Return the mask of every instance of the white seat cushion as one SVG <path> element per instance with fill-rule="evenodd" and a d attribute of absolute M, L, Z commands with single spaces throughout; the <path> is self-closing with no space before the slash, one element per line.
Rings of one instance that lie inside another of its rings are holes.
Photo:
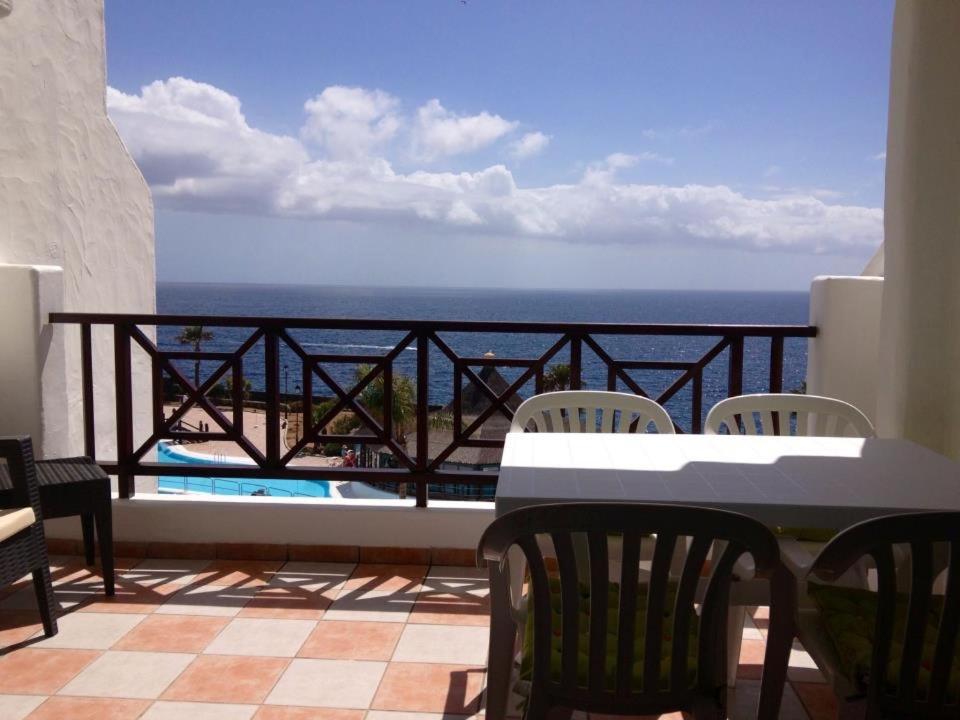
<path fill-rule="evenodd" d="M 15 534 L 27 528 L 35 522 L 35 515 L 32 508 L 28 507 L 27 508 L 7 509 L 0 510 L 0 541 L 5 540 L 11 537 Z"/>

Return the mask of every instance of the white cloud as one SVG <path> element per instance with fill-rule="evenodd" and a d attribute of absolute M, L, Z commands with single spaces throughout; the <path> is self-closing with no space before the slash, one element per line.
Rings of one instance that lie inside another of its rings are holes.
<path fill-rule="evenodd" d="M 885 161 L 886 159 L 886 152 L 881 152 L 871 156 L 871 159 L 878 161 Z"/>
<path fill-rule="evenodd" d="M 444 108 L 438 99 L 432 99 L 418 109 L 413 134 L 413 155 L 422 161 L 431 161 L 441 157 L 461 154 L 477 150 L 498 140 L 516 128 L 519 123 L 506 120 L 500 116 L 482 112 L 476 115 L 464 116 L 458 115 Z"/>
<path fill-rule="evenodd" d="M 127 95 L 112 88 L 107 89 L 107 104 L 110 115 L 160 202 L 168 199 L 183 207 L 225 211 L 272 212 L 271 196 L 309 156 L 296 138 L 267 133 L 250 127 L 241 111 L 240 100 L 213 86 L 178 77 L 165 81 L 157 81 L 142 88 L 140 95 Z"/>
<path fill-rule="evenodd" d="M 513 142 L 510 147 L 512 157 L 519 159 L 525 159 L 536 155 L 542 152 L 549 144 L 551 140 L 551 136 L 538 131 L 525 134 L 519 139 Z"/>
<path fill-rule="evenodd" d="M 374 150 L 398 131 L 380 122 L 397 111 L 391 96 L 355 88 L 342 95 L 321 93 L 338 111 L 326 114 L 346 124 L 333 132 L 329 123 L 310 128 L 319 115 L 309 109 L 302 140 L 249 127 L 237 98 L 214 87 L 178 77 L 146 86 L 137 96 L 108 89 L 108 110 L 152 187 L 158 206 L 186 210 L 221 211 L 349 222 L 371 228 L 393 228 L 399 223 L 448 233 L 452 241 L 466 233 L 505 238 L 531 237 L 577 243 L 674 244 L 841 253 L 875 247 L 883 236 L 881 209 L 825 203 L 820 191 L 777 197 L 751 197 L 723 185 L 666 185 L 623 182 L 617 172 L 646 161 L 669 162 L 659 155 L 615 153 L 589 167 L 579 182 L 520 188 L 506 165 L 495 165 L 476 172 L 396 171 L 387 158 Z M 444 129 L 431 147 L 441 155 L 488 143 L 505 134 L 514 124 L 487 114 L 465 118 L 454 117 L 435 102 L 425 106 Z M 312 140 L 319 139 L 320 153 L 310 150 Z M 359 151 L 346 152 L 354 136 Z M 475 126 L 492 126 L 480 132 Z"/>
<path fill-rule="evenodd" d="M 331 157 L 361 157 L 395 136 L 401 124 L 397 111 L 400 101 L 381 90 L 369 90 L 354 87 L 330 86 L 314 98 L 306 102 L 304 107 L 308 117 L 301 134 L 305 140 L 318 142 Z"/>

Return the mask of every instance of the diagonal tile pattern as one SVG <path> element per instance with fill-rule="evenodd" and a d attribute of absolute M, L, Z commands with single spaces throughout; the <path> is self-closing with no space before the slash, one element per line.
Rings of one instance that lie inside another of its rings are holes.
<path fill-rule="evenodd" d="M 55 592 L 64 609 L 57 638 L 43 639 L 29 581 L 0 592 L 0 718 L 12 720 L 54 718 L 108 718 L 150 720 L 469 720 L 482 717 L 486 667 L 489 597 L 485 572 L 471 568 L 440 566 L 221 560 L 216 561 L 155 559 L 121 562 L 116 598 L 104 599 L 98 569 L 86 569 L 81 558 L 54 557 Z M 836 705 L 829 687 L 801 647 L 795 647 L 781 717 L 790 720 L 817 720 L 836 716 Z M 752 609 L 745 628 L 736 690 L 731 693 L 730 718 L 752 717 L 757 693 L 766 632 L 766 608 Z"/>

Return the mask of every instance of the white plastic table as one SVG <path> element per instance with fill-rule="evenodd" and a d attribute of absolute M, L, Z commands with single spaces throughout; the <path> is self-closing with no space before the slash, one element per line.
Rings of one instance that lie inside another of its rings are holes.
<path fill-rule="evenodd" d="M 535 433 L 509 433 L 506 439 L 496 495 L 496 515 L 533 504 L 584 501 L 633 501 L 687 504 L 738 511 L 771 526 L 841 528 L 880 515 L 931 510 L 960 510 L 960 464 L 906 440 L 753 436 Z"/>

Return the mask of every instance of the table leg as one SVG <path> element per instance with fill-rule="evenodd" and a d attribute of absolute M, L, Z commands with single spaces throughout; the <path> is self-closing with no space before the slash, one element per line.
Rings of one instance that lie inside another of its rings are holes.
<path fill-rule="evenodd" d="M 510 692 L 510 684 L 513 666 L 513 658 L 516 640 L 517 628 L 511 613 L 509 583 L 509 571 L 505 572 L 491 564 L 490 571 L 491 616 L 488 655 L 488 668 L 486 694 L 486 717 L 490 720 L 503 720 L 506 716 Z"/>
<path fill-rule="evenodd" d="M 100 546 L 105 592 L 107 596 L 113 596 L 115 591 L 115 576 L 112 525 L 112 507 L 109 493 L 106 500 L 100 504 L 96 512 L 96 528 Z"/>
<path fill-rule="evenodd" d="M 94 515 L 91 513 L 81 514 L 81 521 L 85 558 L 86 565 L 91 566 L 95 564 L 95 546 L 94 523 Z"/>

